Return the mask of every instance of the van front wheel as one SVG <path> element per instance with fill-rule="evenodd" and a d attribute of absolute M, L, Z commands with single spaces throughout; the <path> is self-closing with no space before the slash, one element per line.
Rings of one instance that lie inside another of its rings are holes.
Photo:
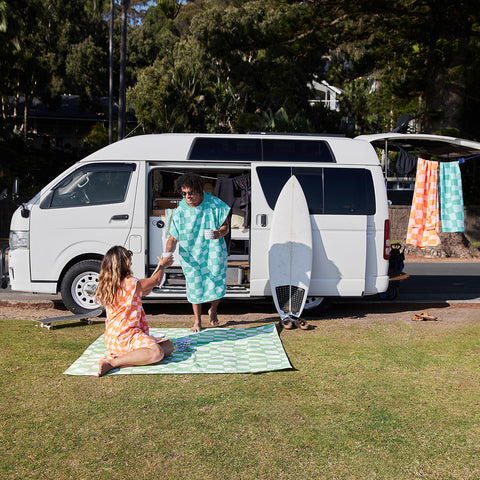
<path fill-rule="evenodd" d="M 61 294 L 63 302 L 68 310 L 75 314 L 82 314 L 87 313 L 95 309 L 99 306 L 95 301 L 95 292 L 99 276 L 101 262 L 97 260 L 86 260 L 73 265 L 66 273 L 61 284 Z"/>

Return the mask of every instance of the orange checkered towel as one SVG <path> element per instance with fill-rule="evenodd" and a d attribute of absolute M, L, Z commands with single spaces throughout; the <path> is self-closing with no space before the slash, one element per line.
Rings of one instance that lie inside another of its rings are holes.
<path fill-rule="evenodd" d="M 438 192 L 438 162 L 425 160 L 418 158 L 415 187 L 409 222 L 406 243 L 412 245 L 422 248 L 429 246 L 438 246 L 441 242 L 438 234 L 440 227 Z"/>

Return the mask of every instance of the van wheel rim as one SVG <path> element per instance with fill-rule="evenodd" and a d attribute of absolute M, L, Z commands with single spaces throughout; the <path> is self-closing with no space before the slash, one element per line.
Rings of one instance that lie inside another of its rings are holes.
<path fill-rule="evenodd" d="M 99 274 L 93 271 L 87 271 L 89 272 L 84 272 L 77 276 L 72 283 L 71 290 L 72 297 L 77 304 L 83 308 L 90 309 L 97 308 L 98 305 L 95 301 L 95 296 L 96 288 L 98 284 Z"/>
<path fill-rule="evenodd" d="M 313 296 L 311 297 L 307 297 L 304 307 L 305 311 L 306 310 L 312 309 L 317 307 L 324 301 L 325 297 L 317 297 Z"/>

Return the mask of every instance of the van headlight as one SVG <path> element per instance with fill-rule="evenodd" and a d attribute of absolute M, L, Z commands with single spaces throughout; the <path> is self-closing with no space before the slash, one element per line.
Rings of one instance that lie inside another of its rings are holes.
<path fill-rule="evenodd" d="M 29 231 L 22 231 L 18 230 L 16 231 L 10 231 L 9 241 L 10 251 L 17 249 L 29 249 Z"/>

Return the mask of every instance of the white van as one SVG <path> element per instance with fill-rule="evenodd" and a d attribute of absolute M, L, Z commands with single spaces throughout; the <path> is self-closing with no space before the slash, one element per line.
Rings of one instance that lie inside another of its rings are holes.
<path fill-rule="evenodd" d="M 162 252 L 168 235 L 169 219 L 181 198 L 174 190 L 174 180 L 187 171 L 198 173 L 206 179 L 205 190 L 214 192 L 232 206 L 226 298 L 248 299 L 270 296 L 268 260 L 269 231 L 273 210 L 279 193 L 291 174 L 296 175 L 302 185 L 310 209 L 313 238 L 313 269 L 306 310 L 317 307 L 325 297 L 360 297 L 386 291 L 388 286 L 389 221 L 385 183 L 375 150 L 368 142 L 333 136 L 249 134 L 235 135 L 197 134 L 162 134 L 131 137 L 103 148 L 77 163 L 53 180 L 30 201 L 18 209 L 12 217 L 8 269 L 11 288 L 15 291 L 61 294 L 66 307 L 74 313 L 84 313 L 95 308 L 94 295 L 102 256 L 112 245 L 123 245 L 133 252 L 133 273 L 140 278 L 150 274 Z M 149 295 L 148 299 L 186 299 L 184 278 L 178 262 L 168 269 L 163 284 Z"/>

